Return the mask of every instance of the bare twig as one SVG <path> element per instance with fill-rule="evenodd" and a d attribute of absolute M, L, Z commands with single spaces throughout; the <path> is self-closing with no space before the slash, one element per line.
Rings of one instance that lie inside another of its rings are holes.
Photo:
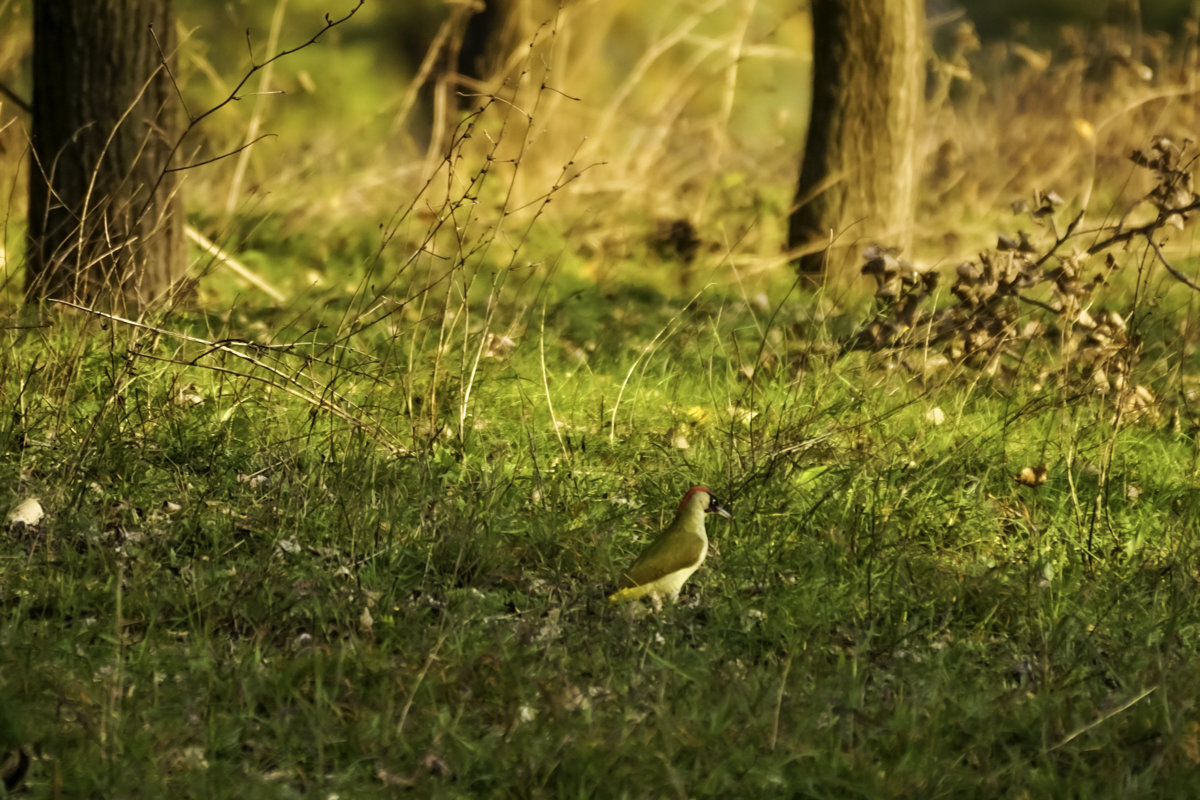
<path fill-rule="evenodd" d="M 161 42 L 154 30 L 153 23 L 148 26 L 150 34 L 154 41 L 159 54 L 160 63 L 167 74 L 175 91 L 176 96 L 184 110 L 188 118 L 191 119 L 191 113 L 187 106 L 185 98 L 177 82 L 173 71 L 170 67 L 170 59 L 167 53 L 163 49 Z"/>
<path fill-rule="evenodd" d="M 294 377 L 256 357 L 237 348 L 230 341 L 212 341 L 129 319 L 61 299 L 51 299 L 50 302 L 79 310 L 97 317 L 156 334 L 206 346 L 208 352 L 222 352 L 244 361 L 269 374 L 271 378 L 248 372 L 242 372 L 218 365 L 198 363 L 203 355 L 184 361 L 131 350 L 132 355 L 187 366 L 194 366 L 255 381 L 280 390 L 347 422 L 374 438 L 395 454 L 409 454 L 407 448 L 390 441 L 381 424 L 357 415 L 342 406 L 350 406 L 356 412 L 362 412 L 352 402 L 313 380 L 320 393 L 308 390 Z M 249 342 L 240 344 L 247 347 L 259 347 Z"/>
<path fill-rule="evenodd" d="M 1058 314 L 1060 310 L 1055 308 L 1051 305 L 1042 301 L 1024 294 L 1018 293 L 1017 292 L 1016 297 L 1023 302 L 1036 306 L 1046 311 L 1054 314 Z"/>
<path fill-rule="evenodd" d="M 1145 237 L 1148 244 L 1155 254 L 1160 263 L 1168 270 L 1172 276 L 1188 287 L 1195 291 L 1200 292 L 1200 285 L 1171 265 L 1165 257 L 1159 244 L 1155 242 L 1149 233 Z"/>
<path fill-rule="evenodd" d="M 248 142 L 232 150 L 225 153 L 180 167 L 169 167 L 164 170 L 165 173 L 179 172 L 189 170 L 217 162 L 238 154 L 246 150 L 258 142 L 267 138 L 276 137 L 274 133 L 263 134 Z"/>
<path fill-rule="evenodd" d="M 1053 751 L 1061 748 L 1079 736 L 1097 727 L 1110 719 L 1127 710 L 1158 689 L 1157 685 L 1144 690 L 1137 695 L 1113 709 L 1104 713 L 1093 721 L 1074 730 L 1049 750 Z"/>
<path fill-rule="evenodd" d="M 255 274 L 192 226 L 188 224 L 185 228 L 185 235 L 206 253 L 247 281 L 268 295 L 277 302 L 284 303 L 287 299 L 280 291 Z"/>
<path fill-rule="evenodd" d="M 0 93 L 6 97 L 22 111 L 27 114 L 32 113 L 32 105 L 21 97 L 17 93 L 2 82 L 0 82 Z"/>
<path fill-rule="evenodd" d="M 1084 210 L 1080 210 L 1078 214 L 1071 220 L 1066 229 L 1056 240 L 1045 253 L 1040 256 L 1034 263 L 1034 267 L 1039 267 L 1046 263 L 1057 251 L 1063 244 L 1073 236 L 1077 228 L 1084 216 Z"/>
<path fill-rule="evenodd" d="M 241 156 L 236 162 L 229 186 L 224 212 L 226 224 L 232 216 L 248 164 L 249 151 L 241 147 Z M 274 50 L 278 43 L 283 19 L 287 6 L 287 0 L 277 0 L 268 37 L 268 51 Z M 256 101 L 249 122 L 245 137 L 249 145 L 259 140 L 257 133 L 262 123 L 263 106 L 261 101 Z M 273 71 L 273 63 L 267 63 L 262 71 L 259 83 L 260 91 L 256 94 L 260 96 L 268 93 Z"/>
<path fill-rule="evenodd" d="M 782 673 L 780 680 L 780 684 L 776 699 L 773 716 L 769 750 L 773 752 L 776 748 L 778 738 L 783 700 L 786 694 L 787 681 L 791 667 L 794 653 L 789 652 Z"/>
<path fill-rule="evenodd" d="M 1146 237 L 1165 226 L 1168 217 L 1178 214 L 1186 214 L 1200 209 L 1200 195 L 1184 206 L 1176 209 L 1171 209 L 1169 213 L 1160 212 L 1156 219 L 1139 226 L 1119 230 L 1106 238 L 1099 241 L 1090 246 L 1086 252 L 1090 255 L 1101 252 L 1115 245 L 1120 244 L 1140 236 Z"/>
<path fill-rule="evenodd" d="M 198 127 L 201 122 L 229 104 L 242 98 L 241 90 L 255 74 L 276 61 L 313 45 L 330 30 L 346 22 L 354 16 L 364 4 L 365 0 L 358 0 L 355 6 L 342 17 L 335 19 L 326 14 L 324 26 L 306 41 L 296 46 L 282 50 L 261 63 L 253 63 L 238 83 L 223 100 L 196 116 L 189 116 L 189 123 L 173 144 L 166 160 L 168 164 L 173 160 L 191 133 Z M 147 201 L 136 216 L 139 220 L 151 208 L 160 184 L 169 172 L 176 171 L 181 168 L 169 168 L 162 173 L 147 195 Z M 207 163 L 240 152 L 244 146 L 227 154 L 203 163 Z M 166 68 L 165 61 L 162 66 Z"/>
<path fill-rule="evenodd" d="M 252 63 L 251 67 L 224 100 L 192 119 L 188 127 L 188 132 L 197 124 L 230 103 L 241 99 L 240 91 L 255 74 L 274 62 L 286 57 L 317 43 L 320 38 L 330 30 L 346 22 L 353 17 L 364 4 L 365 0 L 359 0 L 354 8 L 342 17 L 337 19 L 332 19 L 327 14 L 325 18 L 325 25 L 316 33 L 306 41 L 296 46 L 280 51 L 261 63 Z"/>

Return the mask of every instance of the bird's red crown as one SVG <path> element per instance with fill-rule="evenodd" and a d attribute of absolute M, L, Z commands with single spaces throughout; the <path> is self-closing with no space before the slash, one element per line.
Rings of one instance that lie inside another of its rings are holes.
<path fill-rule="evenodd" d="M 697 485 L 692 487 L 686 492 L 677 509 L 677 513 L 683 509 L 692 497 L 692 496 L 698 492 L 703 492 L 711 496 L 711 491 L 705 486 L 701 486 Z"/>

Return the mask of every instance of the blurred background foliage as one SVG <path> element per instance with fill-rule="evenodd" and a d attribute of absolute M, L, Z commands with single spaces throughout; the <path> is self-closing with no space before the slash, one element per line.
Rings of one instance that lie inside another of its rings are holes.
<path fill-rule="evenodd" d="M 784 266 L 782 223 L 790 204 L 807 120 L 810 40 L 806 3 L 775 0 L 643 3 L 630 0 L 557 2 L 516 0 L 520 25 L 489 79 L 449 85 L 461 119 L 493 96 L 501 98 L 462 155 L 481 158 L 496 136 L 514 144 L 493 156 L 521 160 L 513 186 L 516 207 L 537 198 L 568 174 L 589 173 L 560 192 L 532 239 L 531 258 L 559 251 L 568 238 L 590 279 L 603 279 L 687 220 L 688 247 L 704 259 L 738 261 L 753 274 Z M 1127 151 L 1159 133 L 1184 139 L 1195 116 L 1188 55 L 1194 51 L 1195 0 L 927 2 L 933 53 L 921 149 L 923 214 L 915 255 L 946 263 L 992 238 L 995 213 L 1036 189 L 1053 188 L 1065 198 L 1116 200 L 1145 189 L 1128 183 Z M 206 121 L 189 137 L 187 158 L 195 162 L 237 149 L 254 135 L 272 134 L 241 156 L 189 172 L 185 190 L 190 223 L 261 268 L 310 277 L 333 257 L 355 263 L 377 248 L 379 228 L 420 195 L 444 154 L 433 96 L 442 72 L 428 57 L 458 7 L 440 0 L 369 3 L 318 43 L 252 76 L 240 100 Z M 175 5 L 181 43 L 177 77 L 192 115 L 218 103 L 265 54 L 301 44 L 319 30 L 326 14 L 337 17 L 354 7 L 349 0 L 179 0 Z M 25 118 L 13 102 L 0 106 L 0 213 L 10 281 L 19 258 L 24 201 Z M 30 0 L 0 0 L 0 83 L 29 97 Z"/>

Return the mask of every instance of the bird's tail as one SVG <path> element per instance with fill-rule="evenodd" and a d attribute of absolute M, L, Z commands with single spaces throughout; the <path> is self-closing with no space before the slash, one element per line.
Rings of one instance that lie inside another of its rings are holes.
<path fill-rule="evenodd" d="M 612 603 L 619 603 L 630 602 L 639 599 L 655 592 L 657 587 L 652 583 L 624 588 L 615 592 L 608 597 L 608 601 Z"/>

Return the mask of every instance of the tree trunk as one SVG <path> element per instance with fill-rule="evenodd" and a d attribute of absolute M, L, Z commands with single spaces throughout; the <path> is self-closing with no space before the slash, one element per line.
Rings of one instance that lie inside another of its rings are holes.
<path fill-rule="evenodd" d="M 175 174 L 165 171 L 180 130 L 173 85 L 162 60 L 174 51 L 171 0 L 37 0 L 33 4 L 34 23 L 32 157 L 27 236 L 26 299 L 35 302 L 53 298 L 112 308 L 141 308 L 165 295 L 184 272 L 183 219 Z"/>
<path fill-rule="evenodd" d="M 911 245 L 916 181 L 916 124 L 922 89 L 924 38 L 922 0 L 812 0 L 813 46 L 812 110 L 794 209 L 789 220 L 789 246 L 810 251 L 798 257 L 796 267 L 811 276 L 845 270 L 865 244 L 874 243 L 906 249 Z"/>
<path fill-rule="evenodd" d="M 526 22 L 531 16 L 529 0 L 480 0 L 482 8 L 469 18 L 465 27 L 461 49 L 458 59 L 458 73 L 481 83 L 494 79 L 505 66 L 510 54 L 524 44 L 528 44 L 527 39 L 533 32 L 527 28 Z"/>

